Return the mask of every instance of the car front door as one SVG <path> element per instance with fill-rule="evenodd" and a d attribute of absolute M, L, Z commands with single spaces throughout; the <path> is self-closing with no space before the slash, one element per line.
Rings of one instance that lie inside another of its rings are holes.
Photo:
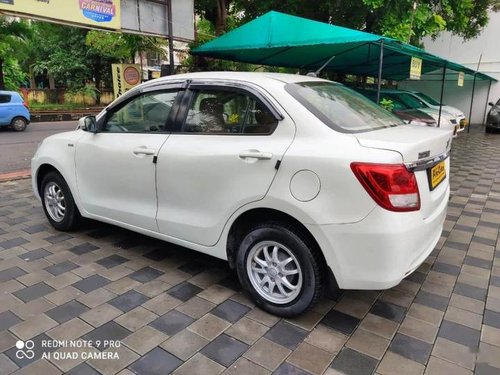
<path fill-rule="evenodd" d="M 98 217 L 152 231 L 158 231 L 156 220 L 157 201 L 156 194 L 156 173 L 155 162 L 159 151 L 169 136 L 166 127 L 170 118 L 174 115 L 179 87 L 170 87 L 140 93 L 111 109 L 100 122 L 100 131 L 96 133 L 86 132 L 76 144 L 76 174 L 79 195 L 84 209 L 89 213 Z"/>
<path fill-rule="evenodd" d="M 216 244 L 228 219 L 239 207 L 264 197 L 276 175 L 279 164 L 295 133 L 295 125 L 289 117 L 283 117 L 269 99 L 257 91 L 236 87 L 192 83 L 186 93 L 178 117 L 178 126 L 161 149 L 157 163 L 158 210 L 157 219 L 160 232 L 174 238 L 208 246 Z"/>

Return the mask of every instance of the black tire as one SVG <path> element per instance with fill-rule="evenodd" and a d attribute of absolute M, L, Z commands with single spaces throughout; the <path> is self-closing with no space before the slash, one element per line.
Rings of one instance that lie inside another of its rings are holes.
<path fill-rule="evenodd" d="M 28 122 L 25 118 L 21 117 L 15 117 L 11 122 L 11 126 L 15 131 L 20 132 L 25 130 L 28 124 Z"/>
<path fill-rule="evenodd" d="M 492 131 L 492 129 L 490 127 L 486 126 L 485 127 L 485 133 L 491 133 Z"/>
<path fill-rule="evenodd" d="M 252 296 L 259 307 L 273 314 L 285 317 L 292 317 L 300 314 L 316 303 L 322 294 L 324 281 L 324 265 L 315 248 L 301 232 L 292 226 L 272 222 L 257 225 L 248 231 L 240 244 L 236 258 L 236 263 L 237 273 L 241 284 Z M 286 303 L 275 303 L 270 301 L 260 294 L 253 285 L 247 270 L 247 263 L 248 257 L 253 248 L 257 245 L 267 241 L 275 242 L 286 247 L 295 257 L 302 271 L 302 285 L 298 294 L 294 299 Z"/>
<path fill-rule="evenodd" d="M 42 200 L 42 205 L 46 216 L 52 226 L 59 231 L 70 231 L 76 229 L 80 223 L 81 219 L 81 216 L 75 203 L 71 192 L 63 177 L 58 172 L 52 171 L 43 176 L 40 193 Z M 58 221 L 53 218 L 49 212 L 47 207 L 48 203 L 45 197 L 45 190 L 49 184 L 56 184 L 60 189 L 64 198 L 65 210 L 62 220 Z"/>

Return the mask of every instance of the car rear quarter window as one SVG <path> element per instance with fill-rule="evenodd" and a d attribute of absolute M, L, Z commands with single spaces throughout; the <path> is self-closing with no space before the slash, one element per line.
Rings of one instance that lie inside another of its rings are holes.
<path fill-rule="evenodd" d="M 0 95 L 0 104 L 2 104 L 9 103 L 11 100 L 11 95 L 1 94 Z"/>
<path fill-rule="evenodd" d="M 328 126 L 335 130 L 345 133 L 354 133 L 363 132 L 395 126 L 404 124 L 401 120 L 388 111 L 382 108 L 362 95 L 340 84 L 332 82 L 304 82 L 287 84 L 284 89 L 296 99 L 308 110 Z"/>

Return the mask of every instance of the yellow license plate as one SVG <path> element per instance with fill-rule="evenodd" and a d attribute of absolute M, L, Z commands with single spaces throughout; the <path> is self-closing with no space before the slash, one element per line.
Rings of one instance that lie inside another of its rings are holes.
<path fill-rule="evenodd" d="M 428 170 L 429 182 L 430 186 L 430 190 L 433 190 L 445 179 L 446 175 L 445 163 L 446 162 L 442 161 L 437 164 Z"/>

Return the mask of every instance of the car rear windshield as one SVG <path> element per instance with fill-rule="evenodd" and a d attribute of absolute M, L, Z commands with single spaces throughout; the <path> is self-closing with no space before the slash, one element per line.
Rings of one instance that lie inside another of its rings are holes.
<path fill-rule="evenodd" d="M 285 89 L 289 93 L 320 120 L 333 129 L 345 133 L 353 133 L 362 132 L 401 125 L 404 123 L 388 111 L 382 108 L 368 99 L 343 85 L 332 82 L 301 82 L 286 84 Z"/>

